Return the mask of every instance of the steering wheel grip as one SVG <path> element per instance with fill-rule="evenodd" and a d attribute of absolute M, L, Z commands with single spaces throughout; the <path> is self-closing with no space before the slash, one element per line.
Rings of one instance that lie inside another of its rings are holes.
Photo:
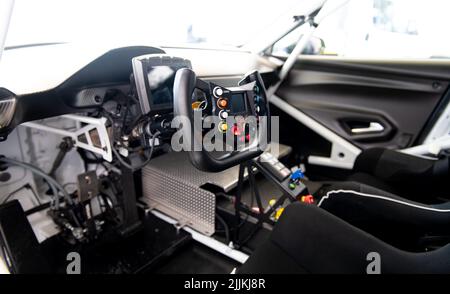
<path fill-rule="evenodd" d="M 192 96 L 198 81 L 195 72 L 186 68 L 177 71 L 174 82 L 174 114 L 182 123 L 181 129 L 183 140 L 187 140 L 187 142 L 183 141 L 183 146 L 190 148 L 188 153 L 191 163 L 200 170 L 211 172 L 218 172 L 239 164 L 260 155 L 263 151 L 259 148 L 229 153 L 225 156 L 219 157 L 214 157 L 211 152 L 207 151 L 203 148 L 203 139 L 201 121 L 194 121 L 194 114 L 192 108 Z M 200 145 L 202 148 L 198 148 Z M 195 150 L 202 149 L 199 151 Z"/>

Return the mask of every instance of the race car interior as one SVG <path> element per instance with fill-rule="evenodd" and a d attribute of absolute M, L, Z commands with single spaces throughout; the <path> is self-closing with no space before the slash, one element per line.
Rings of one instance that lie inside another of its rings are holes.
<path fill-rule="evenodd" d="M 281 58 L 242 51 L 146 46 L 129 46 L 80 52 L 69 44 L 48 44 L 36 47 L 10 48 L 4 51 L 0 89 L 0 250 L 3 261 L 10 273 L 67 273 L 67 255 L 77 251 L 83 258 L 80 272 L 87 273 L 366 273 L 369 253 L 383 255 L 381 273 L 450 273 L 450 201 L 447 197 L 450 162 L 446 152 L 448 138 L 435 140 L 432 147 L 426 139 L 448 110 L 450 74 L 438 68 L 450 68 L 449 63 L 432 65 L 392 63 L 327 62 L 297 58 L 305 42 L 299 42 L 288 58 Z M 65 57 L 57 62 L 44 83 L 32 82 L 39 71 L 33 63 L 44 64 L 53 58 L 51 53 L 37 60 L 32 52 L 43 49 Z M 317 26 L 319 9 L 297 21 L 296 26 L 308 25 L 313 29 Z M 397 104 L 392 97 L 413 101 L 407 106 Z M 341 101 L 341 106 L 332 105 L 330 96 Z M 364 99 L 368 104 L 356 109 L 357 101 Z M 360 68 L 365 68 L 366 77 L 359 76 Z M 376 106 L 384 98 L 387 106 Z M 24 70 L 9 71 L 18 65 Z"/>

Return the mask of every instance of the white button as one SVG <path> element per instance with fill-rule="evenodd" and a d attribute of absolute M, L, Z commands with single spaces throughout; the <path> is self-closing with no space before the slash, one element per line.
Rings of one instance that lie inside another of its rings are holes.
<path fill-rule="evenodd" d="M 228 112 L 227 112 L 223 110 L 219 112 L 219 115 L 221 119 L 226 119 L 228 116 Z"/>
<path fill-rule="evenodd" d="M 213 93 L 216 98 L 218 98 L 223 95 L 223 91 L 222 88 L 218 87 L 216 87 L 213 89 Z"/>

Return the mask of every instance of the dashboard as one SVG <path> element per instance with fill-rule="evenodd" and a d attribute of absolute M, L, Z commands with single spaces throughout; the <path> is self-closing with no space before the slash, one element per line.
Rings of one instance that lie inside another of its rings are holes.
<path fill-rule="evenodd" d="M 130 75 L 133 71 L 132 59 L 141 55 L 164 54 L 179 56 L 191 61 L 192 67 L 201 78 L 224 86 L 235 86 L 245 73 L 254 68 L 264 74 L 273 72 L 277 65 L 249 52 L 237 50 L 186 48 L 142 46 L 133 46 L 113 48 L 90 48 L 69 44 L 55 44 L 32 47 L 19 48 L 5 51 L 2 58 L 0 70 L 0 87 L 7 89 L 14 95 L 17 101 L 14 114 L 9 125 L 0 129 L 0 134 L 4 137 L 19 124 L 26 122 L 65 114 L 76 113 L 94 112 L 122 94 L 127 93 L 131 90 Z"/>
<path fill-rule="evenodd" d="M 137 205 L 137 192 L 141 192 L 137 185 L 141 181 L 143 196 L 150 183 L 162 184 L 166 192 L 186 203 L 196 215 L 196 207 L 205 206 L 205 217 L 201 214 L 190 226 L 207 235 L 214 233 L 215 195 L 203 189 L 204 195 L 208 194 L 207 205 L 201 196 L 191 197 L 196 191 L 191 184 L 177 185 L 175 194 L 161 180 L 146 176 L 152 159 L 164 160 L 164 167 L 169 160 L 183 163 L 176 168 L 182 170 L 185 160 L 175 154 L 187 155 L 193 166 L 205 172 L 220 172 L 261 156 L 270 142 L 270 111 L 266 92 L 277 67 L 248 52 L 240 51 L 170 48 L 143 46 L 122 47 L 91 53 L 70 51 L 60 52 L 56 48 L 67 48 L 65 44 L 46 46 L 14 49 L 5 54 L 0 73 L 0 140 L 7 140 L 7 135 L 20 124 L 17 132 L 11 135 L 6 144 L 16 145 L 14 139 L 21 142 L 19 132 L 26 128 L 26 146 L 43 148 L 29 152 L 30 162 L 15 160 L 16 154 L 7 154 L 1 158 L 2 166 L 24 168 L 46 179 L 35 185 L 50 192 L 48 206 L 39 209 L 49 209 L 46 215 L 51 218 L 64 239 L 71 244 L 96 242 L 107 230 L 124 237 L 133 234 L 142 224 Z M 274 159 L 266 160 L 274 167 L 273 177 L 282 176 L 284 186 L 288 185 L 290 171 Z M 54 154 L 57 151 L 48 173 L 40 170 L 39 166 L 47 165 L 51 159 L 33 155 Z M 61 175 L 63 160 L 71 160 L 69 164 L 65 161 L 64 166 L 69 174 L 59 181 L 53 178 Z M 184 213 L 172 213 L 161 208 L 162 212 L 176 219 L 184 217 Z M 77 162 L 82 173 L 70 172 L 68 167 Z M 41 146 L 33 141 L 32 137 L 43 137 Z M 66 184 L 77 185 L 71 193 L 65 188 Z M 3 114 L 11 116 L 7 123 L 2 124 Z M 305 189 L 300 184 L 289 190 L 298 194 L 296 189 Z M 56 135 L 56 141 L 46 140 L 48 134 Z M 35 49 L 41 52 L 49 49 L 45 56 L 36 54 Z M 13 173 L 10 178 L 17 182 L 18 177 Z M 26 149 L 4 148 L 20 152 Z M 182 119 L 180 125 L 174 125 L 177 119 Z M 41 131 L 33 135 L 29 129 Z M 244 170 L 239 178 L 244 181 Z"/>

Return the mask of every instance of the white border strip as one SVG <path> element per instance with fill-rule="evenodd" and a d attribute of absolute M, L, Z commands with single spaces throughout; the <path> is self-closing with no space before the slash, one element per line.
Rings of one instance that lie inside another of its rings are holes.
<path fill-rule="evenodd" d="M 249 257 L 248 255 L 240 251 L 234 249 L 210 237 L 204 235 L 188 227 L 183 227 L 184 230 L 190 234 L 191 234 L 193 239 L 198 242 L 224 255 L 242 264 L 244 264 Z M 177 221 L 164 214 L 160 212 L 155 210 L 149 211 L 154 215 L 162 220 L 168 222 L 166 223 L 172 224 L 176 226 L 178 223 Z"/>
<path fill-rule="evenodd" d="M 408 206 L 420 209 L 432 211 L 437 212 L 444 212 L 442 213 L 450 212 L 450 209 L 440 209 L 423 206 L 418 205 L 403 201 L 383 196 L 368 194 L 355 191 L 351 190 L 334 190 L 330 191 L 319 201 L 318 206 L 320 207 L 324 200 L 329 199 L 329 197 L 333 194 L 344 193 L 353 194 L 364 197 L 380 199 L 383 200 L 397 203 L 399 204 Z"/>

